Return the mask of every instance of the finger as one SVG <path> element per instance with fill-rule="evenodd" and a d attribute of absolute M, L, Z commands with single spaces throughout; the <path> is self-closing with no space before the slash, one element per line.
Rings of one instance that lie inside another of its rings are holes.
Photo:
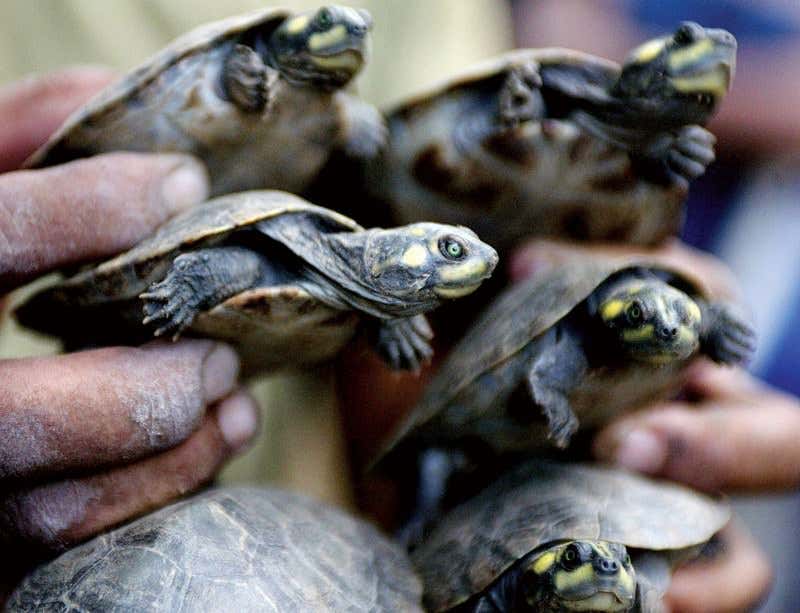
<path fill-rule="evenodd" d="M 0 364 L 0 478 L 48 477 L 68 471 L 84 471 L 109 464 L 127 462 L 179 444 L 198 426 L 206 406 L 229 394 L 235 388 L 239 365 L 237 355 L 227 346 L 208 341 L 186 340 L 175 344 L 155 343 L 139 348 L 111 348 L 50 357 L 7 360 Z"/>
<path fill-rule="evenodd" d="M 40 170 L 9 173 L 0 177 L 0 279 L 0 288 L 18 285 L 47 270 L 82 261 L 101 258 L 129 248 L 174 214 L 206 198 L 208 194 L 208 177 L 201 164 L 188 156 L 116 153 Z"/>
<path fill-rule="evenodd" d="M 553 240 L 537 239 L 517 249 L 509 259 L 509 275 L 513 281 L 518 281 L 543 272 L 555 266 L 568 262 L 576 257 L 583 258 L 594 255 L 610 258 L 619 257 L 625 258 L 638 257 L 653 261 L 680 271 L 685 271 L 693 278 L 700 279 L 712 295 L 720 299 L 728 299 L 734 301 L 738 298 L 740 291 L 732 272 L 720 261 L 715 258 L 676 240 L 669 241 L 655 248 L 636 247 L 607 244 L 597 244 L 585 245 Z"/>
<path fill-rule="evenodd" d="M 114 73 L 108 69 L 87 66 L 71 68 L 51 74 L 32 77 L 0 88 L 0 173 L 18 168 L 63 122 L 72 112 L 113 81 Z"/>
<path fill-rule="evenodd" d="M 749 534 L 740 526 L 735 524 L 727 527 L 720 535 L 725 547 L 720 554 L 707 561 L 702 559 L 678 569 L 674 575 L 665 598 L 670 610 L 676 613 L 701 613 L 715 612 L 720 613 L 752 610 L 766 595 L 772 582 L 772 570 L 767 558 Z"/>
<path fill-rule="evenodd" d="M 630 469 L 675 480 L 708 491 L 770 492 L 795 488 L 800 485 L 800 448 L 796 442 L 800 434 L 800 407 L 795 399 L 764 388 L 748 391 L 745 383 L 732 381 L 730 394 L 725 388 L 718 391 L 728 396 L 712 396 L 696 408 L 686 403 L 670 403 L 624 418 L 605 429 L 595 438 L 594 451 L 598 457 Z M 716 380 L 703 383 L 709 391 L 724 381 L 723 375 Z"/>
<path fill-rule="evenodd" d="M 148 459 L 97 474 L 54 483 L 8 494 L 0 498 L 0 533 L 9 543 L 23 543 L 33 548 L 62 549 L 122 522 L 160 507 L 210 481 L 225 461 L 233 454 L 242 450 L 255 434 L 258 423 L 258 414 L 255 403 L 248 394 L 241 392 L 221 402 L 204 420 L 200 429 L 179 446 Z"/>

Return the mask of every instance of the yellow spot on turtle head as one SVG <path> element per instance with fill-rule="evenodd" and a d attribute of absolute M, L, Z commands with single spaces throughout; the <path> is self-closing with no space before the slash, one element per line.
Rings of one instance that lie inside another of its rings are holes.
<path fill-rule="evenodd" d="M 686 47 L 674 51 L 669 55 L 668 62 L 668 67 L 673 71 L 678 71 L 696 64 L 707 55 L 714 50 L 714 42 L 709 38 L 705 38 Z"/>
<path fill-rule="evenodd" d="M 286 23 L 285 28 L 286 31 L 291 34 L 297 34 L 306 29 L 309 23 L 310 19 L 309 15 L 301 15 L 291 19 Z"/>
<path fill-rule="evenodd" d="M 414 227 L 409 230 L 410 234 L 414 236 L 421 237 L 425 236 L 426 233 L 424 229 L 420 227 Z"/>
<path fill-rule="evenodd" d="M 582 585 L 594 583 L 595 579 L 595 572 L 591 563 L 585 563 L 571 571 L 567 571 L 563 570 L 556 573 L 554 577 L 554 586 L 560 591 Z"/>
<path fill-rule="evenodd" d="M 699 307 L 695 301 L 691 300 L 692 301 L 687 301 L 686 308 L 687 313 L 691 320 L 696 323 L 700 323 L 702 320 L 702 315 L 701 311 Z"/>
<path fill-rule="evenodd" d="M 640 342 L 653 339 L 655 330 L 653 324 L 647 324 L 637 328 L 623 330 L 622 335 L 623 340 L 627 342 Z"/>
<path fill-rule="evenodd" d="M 608 321 L 614 319 L 622 312 L 626 305 L 625 301 L 617 299 L 613 299 L 604 303 L 600 308 L 601 316 L 604 320 Z"/>
<path fill-rule="evenodd" d="M 419 267 L 426 263 L 428 259 L 428 251 L 422 244 L 414 244 L 405 251 L 401 257 L 401 263 L 408 267 Z"/>
<path fill-rule="evenodd" d="M 346 26 L 342 24 L 338 24 L 326 31 L 313 34 L 309 39 L 308 47 L 313 53 L 336 45 L 346 40 L 348 36 Z"/>
<path fill-rule="evenodd" d="M 473 258 L 459 264 L 445 266 L 440 269 L 440 279 L 445 282 L 456 282 L 464 280 L 474 279 L 482 277 L 487 272 L 488 266 L 487 262 L 478 258 Z"/>
<path fill-rule="evenodd" d="M 654 59 L 661 53 L 665 46 L 668 39 L 666 38 L 658 38 L 646 42 L 641 45 L 632 51 L 629 57 L 629 61 L 645 64 L 651 61 Z"/>
<path fill-rule="evenodd" d="M 532 569 L 535 573 L 540 575 L 545 573 L 554 565 L 556 558 L 556 554 L 551 551 L 543 554 L 537 558 L 531 566 Z"/>

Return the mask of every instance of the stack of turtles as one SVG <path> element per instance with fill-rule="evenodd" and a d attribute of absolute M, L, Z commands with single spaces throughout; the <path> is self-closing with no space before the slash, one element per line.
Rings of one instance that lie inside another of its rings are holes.
<path fill-rule="evenodd" d="M 479 289 L 502 255 L 531 235 L 654 245 L 677 232 L 689 184 L 714 159 L 714 137 L 703 127 L 731 85 L 737 43 L 729 33 L 685 22 L 674 34 L 646 42 L 622 65 L 564 49 L 519 50 L 469 70 L 384 115 L 342 89 L 362 67 L 371 20 L 364 10 L 326 6 L 309 14 L 264 11 L 211 24 L 181 38 L 78 112 L 29 163 L 37 167 L 113 150 L 189 152 L 206 162 L 215 198 L 169 221 L 151 237 L 116 259 L 87 268 L 36 295 L 17 312 L 20 322 L 61 337 L 72 347 L 193 334 L 223 339 L 237 347 L 250 373 L 290 365 L 304 368 L 332 359 L 361 328 L 390 367 L 416 370 L 431 358 L 431 331 L 422 313 Z M 658 611 L 672 568 L 696 555 L 730 518 L 725 502 L 611 469 L 581 464 L 580 433 L 678 390 L 690 363 L 702 355 L 722 364 L 742 364 L 753 350 L 752 332 L 737 309 L 690 275 L 642 258 L 575 257 L 565 264 L 501 292 L 449 353 L 420 400 L 375 457 L 374 467 L 415 473 L 404 536 L 411 558 L 371 528 L 307 500 L 271 490 L 215 490 L 156 512 L 68 552 L 26 578 L 9 603 L 10 610 L 259 610 Z M 378 209 L 392 229 L 366 229 L 350 218 L 300 198 L 310 193 L 359 219 Z M 349 183 L 325 184 L 323 166 L 345 160 Z"/>

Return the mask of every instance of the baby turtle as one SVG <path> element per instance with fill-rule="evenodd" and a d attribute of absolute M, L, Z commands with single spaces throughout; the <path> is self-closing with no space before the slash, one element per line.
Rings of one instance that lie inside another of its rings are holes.
<path fill-rule="evenodd" d="M 276 490 L 249 488 L 227 488 L 210 491 L 160 510 L 77 547 L 37 569 L 22 582 L 7 603 L 7 611 L 163 611 L 168 612 L 221 611 L 333 611 L 374 612 L 421 611 L 421 586 L 404 551 L 366 523 L 299 495 Z"/>
<path fill-rule="evenodd" d="M 27 161 L 30 167 L 46 166 L 109 151 L 188 152 L 202 159 L 210 171 L 214 195 L 267 187 L 296 192 L 303 190 L 334 150 L 341 147 L 348 155 L 369 157 L 377 153 L 386 140 L 385 122 L 376 109 L 342 89 L 361 69 L 366 59 L 371 16 L 363 9 L 329 6 L 296 15 L 285 9 L 263 10 L 207 24 L 181 37 L 73 114 L 53 137 Z"/>
<path fill-rule="evenodd" d="M 684 22 L 673 35 L 649 41 L 633 51 L 624 65 L 568 49 L 519 49 L 472 68 L 387 113 L 391 145 L 366 168 L 365 188 L 391 209 L 398 223 L 427 220 L 468 225 L 503 252 L 528 235 L 541 235 L 650 244 L 677 233 L 690 180 L 702 174 L 714 157 L 714 137 L 702 127 L 728 91 L 734 71 L 736 40 L 728 32 Z"/>
<path fill-rule="evenodd" d="M 575 611 L 656 613 L 663 610 L 661 602 L 673 568 L 697 554 L 704 543 L 725 526 L 730 517 L 729 507 L 678 485 L 648 480 L 622 471 L 579 464 L 533 461 L 516 467 L 477 496 L 449 513 L 410 557 L 425 584 L 423 602 L 429 611 L 523 611 L 552 612 Z"/>
<path fill-rule="evenodd" d="M 702 354 L 719 363 L 734 365 L 746 362 L 754 347 L 754 333 L 731 305 L 712 297 L 696 279 L 656 264 L 621 258 L 603 260 L 597 256 L 578 258 L 509 288 L 491 304 L 447 357 L 415 407 L 384 448 L 383 461 L 388 468 L 400 458 L 417 455 L 420 469 L 415 514 L 408 528 L 410 540 L 439 511 L 451 476 L 493 463 L 488 458 L 566 447 L 577 428 L 598 428 L 616 416 L 670 396 L 679 389 L 690 363 Z"/>
<path fill-rule="evenodd" d="M 316 363 L 332 357 L 354 334 L 360 314 L 366 322 L 376 348 L 393 367 L 415 369 L 430 356 L 430 330 L 422 314 L 444 302 L 473 292 L 498 263 L 495 251 L 468 229 L 423 222 L 393 229 L 364 229 L 350 219 L 283 191 L 254 191 L 220 197 L 197 206 L 163 224 L 155 234 L 124 254 L 80 273 L 40 292 L 16 311 L 19 321 L 28 327 L 64 338 L 68 345 L 142 342 L 155 335 L 177 336 L 185 330 L 230 342 L 240 350 L 248 371 Z"/>

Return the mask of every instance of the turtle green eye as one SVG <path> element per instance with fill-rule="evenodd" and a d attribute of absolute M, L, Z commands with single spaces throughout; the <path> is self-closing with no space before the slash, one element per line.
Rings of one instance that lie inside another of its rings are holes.
<path fill-rule="evenodd" d="M 640 324 L 643 320 L 643 312 L 641 307 L 638 302 L 635 302 L 629 306 L 626 311 L 626 316 L 630 324 L 635 325 Z"/>
<path fill-rule="evenodd" d="M 439 249 L 443 256 L 449 259 L 458 260 L 463 258 L 466 254 L 466 250 L 463 244 L 450 236 L 439 241 Z"/>
<path fill-rule="evenodd" d="M 333 17 L 330 11 L 326 8 L 320 10 L 317 16 L 317 23 L 320 28 L 324 30 L 329 29 L 333 24 Z"/>

